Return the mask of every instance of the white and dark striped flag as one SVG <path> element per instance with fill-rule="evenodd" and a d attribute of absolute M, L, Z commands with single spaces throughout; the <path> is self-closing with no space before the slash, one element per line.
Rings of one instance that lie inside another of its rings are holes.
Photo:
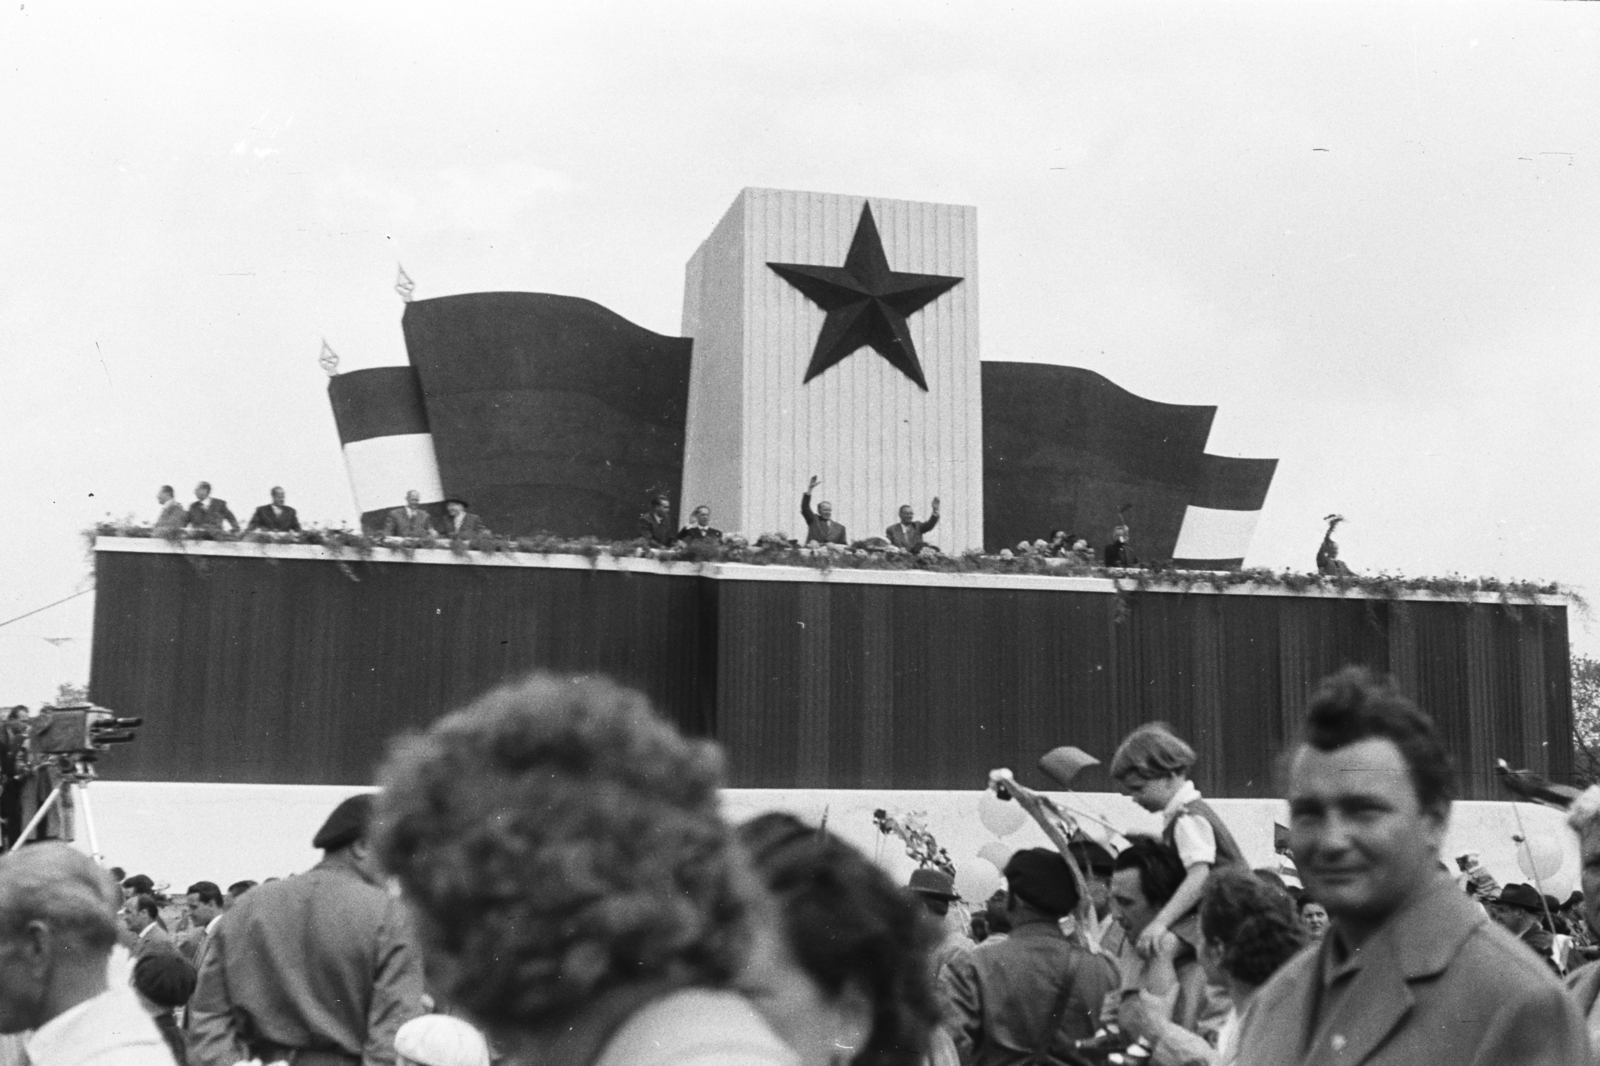
<path fill-rule="evenodd" d="M 404 505 L 406 492 L 415 488 L 424 504 L 440 504 L 444 494 L 420 386 L 414 369 L 408 365 L 357 370 L 331 377 L 329 393 L 354 497 L 365 527 L 380 525 L 387 510 Z"/>
<path fill-rule="evenodd" d="M 1186 507 L 1174 553 L 1174 565 L 1190 569 L 1233 570 L 1242 566 L 1276 469 L 1277 459 L 1234 458 L 1203 454 L 1195 487 Z"/>

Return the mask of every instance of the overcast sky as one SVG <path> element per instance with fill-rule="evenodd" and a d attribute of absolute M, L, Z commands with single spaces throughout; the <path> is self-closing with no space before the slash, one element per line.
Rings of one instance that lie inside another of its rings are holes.
<path fill-rule="evenodd" d="M 1347 514 L 1342 551 L 1357 570 L 1558 579 L 1600 596 L 1594 456 L 1600 448 L 1600 4 L 778 4 L 34 4 L 0 13 L 0 437 L 10 520 L 0 527 L 0 621 L 89 587 L 81 530 L 105 514 L 153 519 L 156 486 L 208 479 L 242 516 L 280 482 L 308 521 L 356 521 L 317 355 L 324 336 L 348 368 L 405 362 L 394 268 L 402 261 L 423 297 L 487 290 L 541 291 L 590 297 L 651 330 L 678 333 L 684 263 L 744 185 L 974 204 L 979 218 L 982 356 L 1085 366 L 1152 400 L 1218 405 L 1210 451 L 1282 460 L 1247 564 L 1310 568 L 1326 512 Z M 86 681 L 93 594 L 0 629 L 0 700 L 40 700 L 61 680 Z M 1573 617 L 1577 649 L 1600 653 L 1600 627 Z"/>

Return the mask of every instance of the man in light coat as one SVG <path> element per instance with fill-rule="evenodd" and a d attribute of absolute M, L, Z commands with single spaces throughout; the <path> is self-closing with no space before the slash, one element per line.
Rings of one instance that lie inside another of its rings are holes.
<path fill-rule="evenodd" d="M 347 799 L 336 808 L 312 842 L 326 853 L 322 863 L 300 876 L 259 886 L 242 896 L 209 933 L 196 992 L 190 1002 L 190 1066 L 230 1066 L 249 1059 L 292 1062 L 297 1066 L 395 1066 L 394 1035 L 403 1023 L 423 1013 L 423 974 L 402 907 L 385 889 L 366 839 L 373 797 L 364 794 Z"/>
<path fill-rule="evenodd" d="M 1290 760 L 1288 796 L 1292 850 L 1309 893 L 1324 905 L 1332 921 L 1319 946 L 1294 957 L 1257 992 L 1241 1021 L 1237 1062 L 1241 1066 L 1396 1066 L 1436 1062 L 1460 1066 L 1571 1066 L 1589 1061 L 1584 1021 L 1550 970 L 1460 892 L 1438 862 L 1449 818 L 1453 778 L 1448 756 L 1429 719 L 1391 685 L 1359 667 L 1349 667 L 1325 681 L 1311 701 L 1301 742 Z"/>

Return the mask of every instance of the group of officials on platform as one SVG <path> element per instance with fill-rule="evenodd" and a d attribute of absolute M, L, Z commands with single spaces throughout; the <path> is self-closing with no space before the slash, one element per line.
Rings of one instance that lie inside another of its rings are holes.
<path fill-rule="evenodd" d="M 673 548 L 705 540 L 721 540 L 723 533 L 710 525 L 711 511 L 707 505 L 698 505 L 691 514 L 690 524 L 674 532 L 670 517 L 671 501 L 665 494 L 652 497 L 651 509 L 639 517 L 639 536 L 658 548 Z M 801 498 L 800 513 L 807 529 L 805 545 L 848 547 L 850 543 L 845 525 L 833 520 L 832 502 L 823 501 L 812 508 L 812 494 L 821 479 L 813 475 Z M 909 505 L 899 507 L 898 521 L 885 530 L 884 538 L 889 545 L 912 554 L 927 550 L 938 551 L 937 547 L 925 540 L 925 535 L 936 527 L 940 517 L 940 501 L 936 496 L 931 503 L 930 516 L 924 521 L 916 521 L 914 509 Z"/>

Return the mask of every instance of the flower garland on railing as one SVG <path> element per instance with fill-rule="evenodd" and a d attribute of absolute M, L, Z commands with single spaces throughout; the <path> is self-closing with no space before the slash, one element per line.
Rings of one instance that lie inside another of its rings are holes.
<path fill-rule="evenodd" d="M 1410 578 L 1389 573 L 1329 575 L 1284 570 L 1192 571 L 1165 565 L 1136 569 L 1107 568 L 1031 550 L 946 555 L 930 549 L 913 555 L 874 537 L 847 547 L 805 547 L 781 533 L 762 534 L 753 543 L 738 534 L 726 534 L 720 542 L 704 540 L 673 549 L 658 549 L 641 540 L 607 541 L 595 537 L 565 538 L 548 534 L 514 537 L 485 534 L 463 539 L 389 537 L 346 527 L 312 527 L 296 533 L 256 531 L 230 533 L 218 530 L 160 530 L 139 522 L 104 520 L 85 532 L 91 546 L 97 536 L 163 539 L 180 546 L 192 542 L 218 542 L 315 545 L 367 560 L 382 548 L 411 556 L 417 550 L 446 548 L 463 557 L 473 552 L 577 555 L 591 558 L 649 558 L 667 562 L 779 565 L 825 570 L 844 569 L 949 573 L 1101 577 L 1112 579 L 1125 606 L 1132 595 L 1149 590 L 1223 590 L 1240 587 L 1306 592 L 1314 590 L 1396 601 L 1417 592 L 1465 602 L 1482 595 L 1497 596 L 1502 604 L 1538 606 L 1544 596 L 1563 596 L 1585 614 L 1589 607 L 1580 595 L 1558 583 L 1451 576 Z"/>

